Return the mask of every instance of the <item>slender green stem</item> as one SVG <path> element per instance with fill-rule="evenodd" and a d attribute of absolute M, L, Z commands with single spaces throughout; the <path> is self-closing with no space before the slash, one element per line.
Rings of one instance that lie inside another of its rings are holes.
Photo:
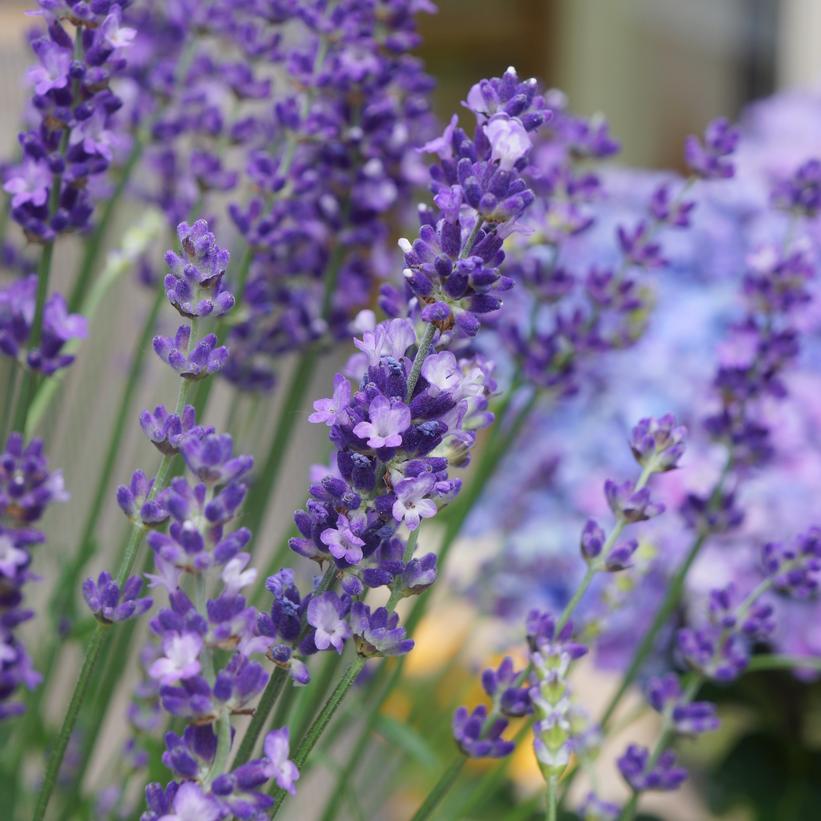
<path fill-rule="evenodd" d="M 7 361 L 7 369 L 3 397 L 3 405 L 2 416 L 0 419 L 0 442 L 5 443 L 9 431 L 14 403 L 14 399 L 16 391 L 18 373 L 20 369 L 16 361 L 9 358 Z"/>
<path fill-rule="evenodd" d="M 557 778 L 554 776 L 549 779 L 547 787 L 547 806 L 546 817 L 547 821 L 556 821 L 557 817 L 558 802 L 557 799 Z"/>
<path fill-rule="evenodd" d="M 265 726 L 268 716 L 286 684 L 289 676 L 288 672 L 285 668 L 277 667 L 273 672 L 246 730 L 233 762 L 232 770 L 250 760 L 258 740 Z"/>
<path fill-rule="evenodd" d="M 348 668 L 324 704 L 320 712 L 301 741 L 293 758 L 294 763 L 301 769 L 341 703 L 365 665 L 366 659 L 358 655 Z M 284 799 L 287 794 L 285 790 L 278 788 L 274 793 L 275 804 L 270 818 L 275 818 L 284 804 Z"/>
<path fill-rule="evenodd" d="M 423 821 L 431 816 L 433 812 L 454 784 L 465 765 L 466 759 L 465 755 L 460 755 L 442 774 L 439 780 L 428 794 L 424 801 L 413 815 L 411 821 Z"/>
<path fill-rule="evenodd" d="M 668 584 L 667 592 L 649 627 L 642 637 L 621 680 L 619 687 L 608 703 L 600 721 L 600 726 L 604 729 L 610 721 L 621 700 L 638 675 L 646 659 L 654 647 L 656 638 L 663 627 L 667 622 L 679 603 L 690 568 L 699 554 L 709 535 L 706 531 L 701 531 L 693 542 L 684 560 Z"/>
<path fill-rule="evenodd" d="M 227 771 L 228 760 L 230 755 L 231 737 L 231 721 L 228 711 L 224 711 L 220 716 L 217 723 L 217 748 L 213 762 L 206 778 L 206 786 L 210 784 L 217 776 Z"/>
<path fill-rule="evenodd" d="M 121 444 L 140 381 L 140 377 L 160 309 L 164 301 L 163 291 L 159 288 L 154 302 L 143 326 L 142 332 L 133 356 L 113 427 L 109 436 L 106 452 L 95 488 L 91 506 L 88 511 L 81 533 L 78 552 L 72 561 L 68 563 L 56 587 L 56 594 L 52 611 L 61 618 L 71 606 L 79 577 L 92 553 L 94 544 L 93 538 L 101 516 L 116 463 L 122 449 Z"/>
<path fill-rule="evenodd" d="M 382 707 L 393 688 L 400 678 L 403 667 L 400 663 L 401 659 L 397 659 L 394 664 L 390 676 L 385 682 L 377 698 L 368 700 L 369 708 L 358 737 L 351 750 L 347 755 L 347 762 L 342 770 L 338 775 L 336 787 L 331 793 L 322 817 L 321 821 L 332 821 L 335 817 L 343 800 L 346 788 L 351 789 L 355 772 L 365 753 Z"/>
<path fill-rule="evenodd" d="M 76 724 L 80 710 L 89 688 L 91 677 L 103 645 L 103 626 L 98 624 L 87 646 L 82 670 L 74 691 L 55 746 L 49 759 L 42 788 L 38 797 L 35 821 L 42 819 L 49 803 L 69 740 Z M 120 588 L 132 571 L 144 532 L 143 526 L 139 524 L 132 527 L 128 542 L 115 578 Z M 173 455 L 163 455 L 150 495 L 152 499 L 165 485 L 173 459 Z M 177 403 L 178 413 L 184 405 L 191 386 L 190 380 L 181 380 Z M 192 321 L 192 338 L 196 338 L 196 330 Z"/>
<path fill-rule="evenodd" d="M 246 507 L 245 524 L 251 531 L 258 534 L 268 508 L 268 503 L 278 481 L 296 425 L 304 416 L 304 404 L 308 395 L 318 354 L 315 348 L 304 351 L 294 366 L 289 383 L 284 387 L 285 405 L 281 412 L 280 420 L 270 446 L 261 470 L 251 487 Z"/>
<path fill-rule="evenodd" d="M 59 735 L 51 752 L 42 786 L 38 796 L 34 814 L 34 821 L 42 821 L 57 780 L 61 764 L 81 707 L 90 684 L 92 675 L 96 666 L 108 627 L 98 623 L 87 646 L 83 664 Z"/>
<path fill-rule="evenodd" d="M 252 755 L 257 742 L 268 720 L 271 711 L 284 686 L 288 679 L 288 671 L 283 668 L 277 668 L 271 676 L 261 699 L 248 726 L 233 763 L 234 768 L 247 762 Z M 336 567 L 332 562 L 325 572 L 316 590 L 317 595 L 331 588 L 336 576 Z M 303 616 L 300 638 L 304 635 L 307 626 Z"/>
<path fill-rule="evenodd" d="M 105 201 L 94 229 L 83 243 L 84 251 L 79 270 L 69 300 L 69 312 L 79 311 L 83 302 L 104 244 L 104 240 L 113 220 L 114 214 L 128 182 L 142 155 L 144 146 L 143 138 L 137 134 L 134 138 L 131 150 L 119 174 L 113 190 Z"/>
<path fill-rule="evenodd" d="M 421 371 L 422 366 L 431 346 L 437 328 L 432 324 L 427 324 L 422 337 L 408 377 L 407 384 L 406 400 L 410 401 Z"/>

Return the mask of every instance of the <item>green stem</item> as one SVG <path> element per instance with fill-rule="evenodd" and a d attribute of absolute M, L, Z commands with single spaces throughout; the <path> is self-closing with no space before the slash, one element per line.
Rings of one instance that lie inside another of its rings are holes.
<path fill-rule="evenodd" d="M 556 821 L 558 804 L 557 799 L 557 780 L 555 775 L 548 780 L 547 801 L 547 810 L 546 815 L 547 821 Z"/>
<path fill-rule="evenodd" d="M 233 763 L 234 768 L 245 763 L 250 759 L 258 739 L 267 721 L 271 711 L 288 678 L 288 671 L 283 668 L 277 668 L 270 678 L 262 697 L 248 726 Z M 332 562 L 325 572 L 316 590 L 316 594 L 320 594 L 330 588 L 336 578 L 336 566 Z M 304 635 L 307 626 L 304 615 L 299 639 Z"/>
<path fill-rule="evenodd" d="M 330 794 L 329 799 L 323 814 L 321 821 L 331 821 L 335 818 L 341 803 L 344 799 L 346 789 L 351 789 L 355 772 L 365 753 L 382 707 L 393 688 L 400 678 L 402 670 L 401 659 L 397 659 L 394 665 L 390 676 L 385 682 L 377 698 L 369 701 L 369 708 L 358 737 L 351 750 L 347 755 L 347 762 L 337 778 L 336 787 Z"/>
<path fill-rule="evenodd" d="M 250 760 L 258 740 L 265 726 L 268 717 L 273 707 L 280 695 L 288 680 L 289 673 L 285 668 L 277 667 L 273 672 L 246 730 L 232 765 L 233 770 Z"/>
<path fill-rule="evenodd" d="M 105 458 L 96 484 L 91 506 L 86 517 L 81 533 L 78 552 L 74 560 L 68 563 L 56 588 L 57 594 L 52 611 L 61 618 L 71 606 L 79 577 L 93 551 L 93 537 L 103 511 L 104 504 L 117 460 L 122 450 L 121 444 L 140 381 L 141 374 L 164 296 L 159 288 L 154 302 L 144 324 L 131 364 L 113 427 L 109 436 Z"/>
<path fill-rule="evenodd" d="M 144 144 L 142 139 L 138 134 L 134 139 L 131 150 L 121 170 L 114 188 L 101 210 L 99 219 L 92 232 L 84 241 L 84 253 L 76 279 L 69 300 L 69 311 L 73 313 L 80 310 L 102 249 L 105 237 L 112 222 L 116 209 L 131 176 L 142 155 Z"/>
<path fill-rule="evenodd" d="M 246 509 L 245 524 L 250 530 L 258 535 L 267 511 L 269 500 L 277 484 L 296 425 L 304 416 L 304 405 L 310 386 L 318 356 L 316 349 L 310 348 L 303 353 L 295 364 L 288 384 L 284 389 L 285 405 L 281 412 L 280 419 L 262 468 L 250 489 Z"/>
<path fill-rule="evenodd" d="M 421 339 L 408 377 L 407 384 L 406 401 L 410 401 L 421 371 L 422 366 L 431 346 L 437 328 L 432 324 L 427 324 Z"/>
<path fill-rule="evenodd" d="M 97 662 L 102 646 L 102 631 L 106 627 L 98 624 L 87 646 L 82 670 L 74 691 L 55 746 L 49 759 L 42 788 L 38 797 L 35 821 L 41 821 L 49 803 L 69 740 L 76 724 L 80 709 L 88 691 L 92 674 Z M 132 570 L 144 532 L 142 524 L 134 524 L 115 578 L 120 589 Z M 165 485 L 174 455 L 164 455 L 156 474 L 150 497 L 153 498 Z M 178 414 L 184 405 L 192 384 L 189 380 L 181 380 L 177 403 Z M 192 338 L 196 338 L 195 320 L 192 324 Z"/>
<path fill-rule="evenodd" d="M 299 699 L 293 711 L 289 722 L 294 738 L 301 738 L 307 730 L 314 719 L 323 698 L 329 690 L 342 659 L 340 654 L 334 652 L 330 653 L 324 653 L 318 670 L 312 673 L 312 679 L 308 687 L 302 688 Z"/>
<path fill-rule="evenodd" d="M 219 717 L 217 729 L 217 748 L 213 762 L 205 781 L 206 787 L 219 775 L 226 772 L 230 753 L 231 739 L 231 721 L 228 711 L 224 711 Z"/>
<path fill-rule="evenodd" d="M 84 699 L 89 687 L 92 675 L 96 666 L 108 627 L 98 623 L 87 646 L 83 664 L 59 735 L 49 757 L 44 781 L 38 796 L 33 818 L 37 821 L 42 821 L 55 786 L 64 755 Z"/>
<path fill-rule="evenodd" d="M 466 762 L 466 756 L 460 755 L 442 774 L 439 780 L 428 794 L 424 801 L 414 814 L 411 821 L 423 821 L 429 817 L 451 788 L 457 779 Z"/>
<path fill-rule="evenodd" d="M 683 593 L 686 578 L 692 565 L 699 554 L 708 537 L 708 532 L 702 531 L 697 535 L 684 560 L 670 581 L 663 601 L 652 622 L 636 648 L 616 692 L 611 698 L 601 718 L 600 725 L 603 729 L 607 726 L 623 697 L 636 678 L 643 665 L 653 648 L 657 636 L 670 617 L 677 606 Z"/>
<path fill-rule="evenodd" d="M 328 698 L 314 721 L 301 741 L 293 759 L 298 768 L 302 769 L 310 754 L 340 705 L 365 665 L 366 659 L 358 655 L 348 668 Z M 274 819 L 284 804 L 284 799 L 287 794 L 285 790 L 278 788 L 274 793 L 275 804 L 270 818 Z"/>

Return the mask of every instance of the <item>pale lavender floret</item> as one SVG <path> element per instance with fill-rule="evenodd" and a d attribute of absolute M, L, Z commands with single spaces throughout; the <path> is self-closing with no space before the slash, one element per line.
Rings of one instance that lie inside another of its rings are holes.
<path fill-rule="evenodd" d="M 100 572 L 96 582 L 90 578 L 86 579 L 82 586 L 83 595 L 89 608 L 98 620 L 108 623 L 119 622 L 143 615 L 152 605 L 154 600 L 149 597 L 138 598 L 142 585 L 141 579 L 135 575 L 127 579 L 121 590 L 108 572 Z"/>
<path fill-rule="evenodd" d="M 416 343 L 416 335 L 413 325 L 409 320 L 400 318 L 381 323 L 372 331 L 365 331 L 362 340 L 354 339 L 355 346 L 367 356 L 368 365 L 377 365 L 382 357 L 389 356 L 401 361 L 408 348 Z"/>
<path fill-rule="evenodd" d="M 323 423 L 329 427 L 338 424 L 346 424 L 348 420 L 346 406 L 350 403 L 351 395 L 351 387 L 347 378 L 341 374 L 336 374 L 334 378 L 334 388 L 332 397 L 317 400 L 313 403 L 314 411 L 309 417 L 309 423 Z"/>
<path fill-rule="evenodd" d="M 307 621 L 309 625 L 315 628 L 314 642 L 319 650 L 326 650 L 332 646 L 340 655 L 344 648 L 344 642 L 351 634 L 350 628 L 345 618 L 345 606 L 337 594 L 329 591 L 312 598 L 308 605 L 307 612 Z"/>
<path fill-rule="evenodd" d="M 149 675 L 164 685 L 174 684 L 180 680 L 192 677 L 198 674 L 201 668 L 199 655 L 203 647 L 203 639 L 197 633 L 171 633 L 163 638 L 163 651 L 164 655 L 157 659 L 149 668 Z"/>
<path fill-rule="evenodd" d="M 11 205 L 16 208 L 27 203 L 37 207 L 45 205 L 48 198 L 53 176 L 45 164 L 26 157 L 21 164 L 13 169 L 9 175 L 4 185 L 4 190 L 12 195 Z"/>
<path fill-rule="evenodd" d="M 336 527 L 325 529 L 320 536 L 321 541 L 328 546 L 329 552 L 337 559 L 341 559 L 353 565 L 361 561 L 363 554 L 362 549 L 366 543 L 353 531 L 351 523 L 346 515 L 340 514 L 337 520 Z"/>
<path fill-rule="evenodd" d="M 90 117 L 78 124 L 72 129 L 69 141 L 70 146 L 81 146 L 84 151 L 91 155 L 97 154 L 111 162 L 113 155 L 113 150 L 119 138 L 115 132 L 107 128 L 108 122 L 108 114 L 101 108 L 96 108 Z"/>
<path fill-rule="evenodd" d="M 15 578 L 19 568 L 25 565 L 28 561 L 28 553 L 18 548 L 15 541 L 12 537 L 13 531 L 4 532 L 0 530 L 0 574 L 10 579 Z"/>
<path fill-rule="evenodd" d="M 369 448 L 398 447 L 402 444 L 402 434 L 410 426 L 411 420 L 410 409 L 403 403 L 399 401 L 392 401 L 380 394 L 371 401 L 368 412 L 370 421 L 358 423 L 353 430 L 354 434 L 361 439 L 366 439 Z"/>
<path fill-rule="evenodd" d="M 159 821 L 217 821 L 224 817 L 224 813 L 218 801 L 213 797 L 205 793 L 199 785 L 191 781 L 186 781 L 180 785 L 173 800 L 169 813 L 159 817 Z"/>
<path fill-rule="evenodd" d="M 273 778 L 279 787 L 294 795 L 296 791 L 296 782 L 299 778 L 300 774 L 294 762 L 289 759 L 289 729 L 287 726 L 268 733 L 265 738 L 263 748 L 266 759 L 266 774 L 268 778 Z"/>
<path fill-rule="evenodd" d="M 530 137 L 519 119 L 500 113 L 491 117 L 484 127 L 485 133 L 491 146 L 491 155 L 493 160 L 499 163 L 500 170 L 509 171 L 528 153 L 532 146 Z"/>
<path fill-rule="evenodd" d="M 437 505 L 432 499 L 428 498 L 434 487 L 435 482 L 431 474 L 423 474 L 417 477 L 406 478 L 397 483 L 395 489 L 397 498 L 392 507 L 392 514 L 395 520 L 402 522 L 411 530 L 418 529 L 421 519 L 434 517 L 437 512 Z"/>
<path fill-rule="evenodd" d="M 224 567 L 221 576 L 225 589 L 226 595 L 234 595 L 239 592 L 242 588 L 252 584 L 256 579 L 258 571 L 254 568 L 246 568 L 251 558 L 250 554 L 246 553 L 239 553 L 227 562 Z"/>
<path fill-rule="evenodd" d="M 463 380 L 462 372 L 453 353 L 449 351 L 444 351 L 427 356 L 422 366 L 421 375 L 429 384 L 434 394 L 447 393 L 459 398 L 458 394 Z"/>
<path fill-rule="evenodd" d="M 41 62 L 27 71 L 28 79 L 32 82 L 36 94 L 43 96 L 53 89 L 57 90 L 65 88 L 69 81 L 69 70 L 72 60 L 72 56 L 70 51 L 61 47 L 47 37 L 42 37 L 32 41 L 32 48 Z"/>

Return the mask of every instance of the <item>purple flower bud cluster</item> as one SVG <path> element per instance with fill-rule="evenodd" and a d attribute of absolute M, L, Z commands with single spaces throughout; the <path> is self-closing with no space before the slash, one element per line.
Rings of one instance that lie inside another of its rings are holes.
<path fill-rule="evenodd" d="M 588 520 L 583 528 L 580 540 L 580 548 L 583 557 L 593 569 L 614 572 L 629 568 L 639 543 L 633 539 L 622 542 L 616 542 L 626 526 L 655 518 L 665 511 L 664 505 L 653 500 L 647 483 L 654 474 L 666 472 L 676 468 L 685 448 L 686 428 L 678 424 L 671 413 L 657 419 L 651 418 L 642 419 L 632 429 L 629 441 L 631 450 L 642 471 L 639 480 L 618 482 L 608 479 L 604 486 L 605 497 L 609 507 L 616 518 L 616 524 L 609 537 L 595 520 Z"/>
<path fill-rule="evenodd" d="M 243 312 L 231 330 L 231 358 L 223 374 L 237 385 L 248 390 L 269 389 L 275 382 L 278 357 L 327 335 L 348 338 L 352 318 L 369 304 L 374 278 L 384 272 L 389 223 L 425 175 L 415 149 L 429 136 L 433 122 L 428 96 L 433 84 L 411 52 L 419 42 L 414 16 L 436 10 L 431 2 L 393 0 L 290 3 L 220 2 L 210 4 L 208 14 L 187 4 L 147 10 L 135 5 L 127 16 L 138 32 L 129 69 L 133 99 L 131 118 L 148 125 L 153 143 L 146 157 L 153 178 L 142 193 L 162 206 L 174 223 L 185 217 L 201 196 L 214 192 L 250 191 L 250 198 L 231 197 L 226 211 L 247 245 L 241 273 Z"/>
<path fill-rule="evenodd" d="M 775 589 L 794 598 L 807 598 L 817 592 L 821 578 L 821 529 L 812 527 L 809 531 L 796 537 L 792 544 L 774 543 L 767 543 L 762 550 L 762 564 L 765 574 L 772 582 Z"/>
<path fill-rule="evenodd" d="M 48 23 L 45 32 L 31 41 L 38 62 L 27 74 L 33 88 L 32 109 L 37 120 L 36 127 L 19 135 L 23 155 L 22 162 L 5 172 L 4 188 L 11 196 L 11 214 L 31 241 L 48 242 L 61 232 L 87 229 L 93 212 L 91 193 L 94 183 L 109 168 L 120 137 L 112 120 L 123 103 L 110 87 L 110 81 L 122 72 L 125 66 L 124 56 L 135 32 L 122 24 L 121 6 L 113 3 L 61 2 L 39 0 L 39 14 Z M 63 26 L 69 21 L 77 30 L 73 41 Z"/>
<path fill-rule="evenodd" d="M 528 642 L 530 649 L 530 665 L 533 671 L 530 698 L 537 721 L 534 725 L 534 749 L 538 765 L 546 781 L 550 782 L 561 776 L 568 766 L 575 742 L 572 718 L 571 690 L 567 678 L 570 665 L 588 651 L 587 647 L 573 640 L 574 627 L 569 620 L 558 630 L 555 621 L 549 614 L 535 611 L 528 616 L 527 623 Z"/>
<path fill-rule="evenodd" d="M 15 280 L 0 290 L 0 353 L 13 358 L 23 360 L 25 365 L 44 374 L 49 375 L 72 364 L 75 357 L 63 351 L 65 343 L 72 339 L 85 338 L 87 334 L 87 323 L 85 317 L 69 313 L 65 299 L 60 293 L 52 293 L 44 303 L 40 341 L 36 348 L 28 349 L 35 313 L 37 286 L 37 275 L 30 275 Z"/>
<path fill-rule="evenodd" d="M 171 733 L 166 734 L 167 751 L 163 756 L 163 763 L 175 772 L 180 781 L 172 781 L 166 788 L 154 782 L 146 788 L 147 811 L 140 817 L 145 821 L 159 821 L 163 819 L 205 819 L 216 821 L 223 818 L 254 819 L 265 817 L 274 800 L 262 790 L 265 784 L 273 780 L 280 787 L 294 794 L 299 772 L 289 757 L 289 732 L 287 727 L 271 731 L 265 736 L 263 757 L 247 762 L 229 773 L 211 774 L 218 749 L 218 740 L 210 725 L 199 726 L 191 725 L 182 736 Z"/>
<path fill-rule="evenodd" d="M 620 773 L 625 780 L 636 793 L 648 791 L 675 791 L 687 779 L 687 771 L 677 764 L 677 757 L 673 750 L 667 750 L 663 752 L 653 761 L 649 750 L 643 746 L 631 744 L 617 762 Z"/>
<path fill-rule="evenodd" d="M 733 177 L 735 173 L 735 166 L 732 157 L 737 148 L 740 138 L 740 131 L 723 118 L 719 118 L 708 125 L 702 138 L 693 135 L 688 138 L 685 145 L 685 160 L 692 173 L 705 180 L 715 180 Z"/>
<path fill-rule="evenodd" d="M 606 195 L 602 177 L 581 160 L 604 158 L 618 150 L 602 122 L 590 123 L 567 114 L 561 100 L 554 111 L 557 124 L 545 130 L 546 139 L 537 145 L 533 153 L 535 202 L 525 225 L 530 230 L 512 245 L 511 275 L 527 284 L 514 298 L 514 304 L 498 324 L 499 337 L 528 382 L 566 396 L 576 393 L 584 384 L 585 372 L 593 368 L 603 353 L 633 346 L 643 334 L 654 298 L 645 273 L 668 265 L 659 237 L 661 229 L 688 229 L 695 202 L 686 198 L 688 185 L 667 180 L 654 187 L 645 216 L 632 225 L 616 223 L 615 248 L 620 262 L 602 266 L 602 250 L 592 245 L 598 241 L 592 229 L 597 219 L 596 203 Z M 599 145 L 584 142 L 591 133 L 601 133 Z M 592 247 L 594 257 L 584 251 L 586 242 Z"/>
<path fill-rule="evenodd" d="M 177 231 L 183 253 L 183 258 L 170 250 L 164 258 L 170 270 L 164 281 L 168 300 L 183 317 L 191 319 L 191 323 L 180 325 L 174 337 L 156 336 L 153 341 L 154 352 L 184 379 L 199 380 L 221 371 L 228 361 L 228 349 L 219 343 L 214 332 L 198 338 L 199 318 L 223 316 L 234 306 L 234 296 L 223 286 L 223 277 L 229 261 L 229 251 L 219 247 L 205 220 L 197 220 L 192 226 L 181 222 Z"/>
<path fill-rule="evenodd" d="M 772 193 L 772 202 L 774 206 L 800 215 L 811 219 L 817 216 L 821 207 L 821 161 L 817 159 L 810 159 L 801 164 L 792 175 L 774 185 Z"/>
<path fill-rule="evenodd" d="M 330 426 L 330 437 L 337 449 L 335 468 L 311 487 L 311 500 L 307 508 L 295 515 L 301 535 L 290 543 L 295 552 L 322 563 L 332 559 L 342 569 L 356 566 L 362 569 L 362 581 L 369 587 L 404 581 L 411 587 L 428 586 L 434 569 L 432 557 L 413 563 L 402 560 L 402 547 L 392 536 L 401 524 L 414 531 L 423 519 L 430 518 L 459 491 L 459 481 L 448 478 L 448 465 L 462 460 L 475 440 L 476 430 L 488 424 L 487 400 L 495 386 L 487 364 L 482 358 L 459 359 L 448 350 L 429 351 L 422 364 L 415 385 L 409 385 L 417 337 L 411 320 L 393 319 L 378 325 L 355 342 L 361 353 L 351 359 L 346 372 L 360 380 L 357 390 L 344 375 L 336 375 L 333 397 L 317 401 L 310 421 Z"/>
<path fill-rule="evenodd" d="M 800 600 L 816 592 L 821 574 L 821 532 L 815 526 L 789 543 L 768 543 L 762 548 L 761 563 L 764 580 L 742 599 L 735 585 L 709 591 L 709 622 L 702 626 L 689 626 L 677 631 L 677 649 L 682 659 L 693 669 L 702 675 L 719 681 L 733 681 L 747 668 L 753 643 L 769 641 L 776 629 L 775 611 L 772 603 L 764 598 L 769 590 Z"/>
<path fill-rule="evenodd" d="M 550 115 L 535 80 L 521 81 L 512 67 L 502 77 L 482 81 L 470 90 L 466 104 L 478 118 L 473 139 L 458 127 L 455 115 L 442 137 L 428 143 L 423 149 L 438 156 L 439 162 L 430 169 L 436 211 L 420 210 L 422 225 L 417 241 L 400 240 L 405 259 L 405 285 L 416 300 L 418 313 L 424 321 L 433 323 L 444 332 L 455 326 L 462 336 L 474 336 L 479 329 L 479 317 L 496 311 L 502 306 L 501 294 L 511 288 L 512 280 L 497 271 L 504 258 L 501 246 L 512 225 L 535 199 L 524 176 L 532 146 L 532 135 Z M 393 287 L 383 288 L 382 305 L 389 314 L 395 314 L 399 299 Z"/>
<path fill-rule="evenodd" d="M 725 446 L 736 484 L 747 476 L 751 467 L 759 468 L 774 459 L 773 431 L 764 414 L 764 407 L 767 403 L 783 401 L 788 394 L 784 376 L 796 364 L 801 348 L 799 311 L 811 301 L 810 285 L 816 273 L 810 248 L 802 241 L 791 243 L 789 233 L 781 245 L 765 245 L 748 257 L 748 271 L 742 284 L 747 305 L 745 314 L 733 325 L 719 354 L 719 364 L 713 380 L 716 407 L 704 420 L 705 428 L 712 438 Z M 743 520 L 743 512 L 736 506 L 734 493 L 718 487 L 712 498 L 690 493 L 683 506 L 682 513 L 690 526 L 712 532 L 724 532 L 737 528 Z M 792 219 L 802 216 L 797 211 Z"/>
<path fill-rule="evenodd" d="M 43 442 L 36 438 L 25 446 L 21 434 L 11 433 L 0 456 L 0 720 L 23 713 L 23 703 L 10 701 L 21 685 L 33 690 L 42 679 L 34 669 L 26 649 L 16 634 L 17 627 L 35 614 L 23 606 L 24 586 L 37 577 L 31 572 L 32 548 L 45 540 L 44 534 L 34 526 L 52 502 L 62 502 L 68 499 L 60 471 L 50 471 L 43 453 Z"/>

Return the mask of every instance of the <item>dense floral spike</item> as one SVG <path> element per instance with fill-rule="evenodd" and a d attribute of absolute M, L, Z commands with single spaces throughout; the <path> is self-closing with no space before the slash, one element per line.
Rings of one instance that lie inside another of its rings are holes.
<path fill-rule="evenodd" d="M 573 745 L 571 714 L 571 693 L 567 680 L 569 665 L 588 651 L 586 647 L 573 641 L 573 624 L 569 621 L 557 632 L 555 621 L 549 614 L 535 611 L 528 616 L 527 629 L 533 680 L 529 695 L 537 720 L 534 726 L 534 750 L 539 767 L 546 781 L 550 784 L 563 774 L 569 763 Z"/>
<path fill-rule="evenodd" d="M 61 2 L 39 0 L 40 12 L 48 24 L 43 34 L 34 38 L 30 44 L 38 60 L 28 76 L 33 88 L 33 109 L 37 125 L 19 135 L 23 156 L 20 163 L 6 171 L 4 188 L 11 196 L 11 215 L 31 241 L 49 241 L 62 232 L 87 229 L 93 212 L 92 190 L 112 161 L 114 150 L 124 137 L 117 133 L 113 118 L 123 102 L 110 88 L 110 81 L 122 73 L 134 30 L 122 24 L 121 6 L 113 3 Z M 66 20 L 77 28 L 74 42 L 64 27 Z"/>
<path fill-rule="evenodd" d="M 34 526 L 51 503 L 68 501 L 60 471 L 50 471 L 43 453 L 43 441 L 34 438 L 27 446 L 19 434 L 11 433 L 0 456 L 0 720 L 21 714 L 26 709 L 22 703 L 10 701 L 21 685 L 33 690 L 41 681 L 24 646 L 16 634 L 18 626 L 32 618 L 34 613 L 23 606 L 23 592 L 27 582 L 38 579 L 31 571 L 32 548 L 45 540 L 45 535 Z"/>
<path fill-rule="evenodd" d="M 213 2 L 207 14 L 188 5 L 132 4 L 125 17 L 136 30 L 135 55 L 129 66 L 129 116 L 149 128 L 151 136 L 141 193 L 164 209 L 172 223 L 184 218 L 204 193 L 228 192 L 228 215 L 244 239 L 247 250 L 238 280 L 245 283 L 242 314 L 231 330 L 231 356 L 223 374 L 244 390 L 269 389 L 275 382 L 279 356 L 325 337 L 348 338 L 355 314 L 369 304 L 374 280 L 385 273 L 388 230 L 425 174 L 415 150 L 430 135 L 433 123 L 428 96 L 433 83 L 409 52 L 419 43 L 414 16 L 436 10 L 431 2 L 309 0 L 302 4 L 241 2 Z"/>

